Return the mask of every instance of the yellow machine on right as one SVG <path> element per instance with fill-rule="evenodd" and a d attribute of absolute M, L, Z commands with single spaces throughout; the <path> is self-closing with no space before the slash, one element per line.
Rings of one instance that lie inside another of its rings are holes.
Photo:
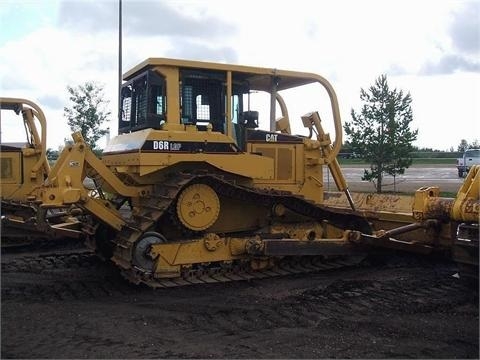
<path fill-rule="evenodd" d="M 480 167 L 472 167 L 455 199 L 440 197 L 438 187 L 422 187 L 413 196 L 350 193 L 337 159 L 342 142 L 342 127 L 336 94 L 330 83 L 319 75 L 294 71 L 152 57 L 127 72 L 122 90 L 122 115 L 118 122 L 118 135 L 111 140 L 100 159 L 89 149 L 80 133 L 73 134 L 74 143 L 66 147 L 42 184 L 31 190 L 27 199 L 39 209 L 74 209 L 78 220 L 55 225 L 65 235 L 85 239 L 102 257 L 110 259 L 128 280 L 154 287 L 163 287 L 264 277 L 320 270 L 378 247 L 424 253 L 449 252 L 474 275 L 478 269 L 478 239 Z M 296 120 L 309 135 L 293 135 L 287 99 L 300 114 Z M 319 110 L 311 110 L 319 107 L 333 123 L 334 139 L 324 130 Z M 331 193 L 325 190 L 324 169 L 330 172 L 339 192 Z M 42 229 L 49 228 L 48 220 L 36 217 L 36 225 Z M 85 188 L 84 181 L 88 176 L 95 185 L 95 191 Z M 307 104 L 305 93 L 315 100 L 325 97 L 327 101 Z M 267 114 L 263 130 L 259 113 Z M 263 103 L 254 102 L 258 96 L 263 97 Z M 2 218 L 9 219 L 10 213 L 2 213 Z M 309 109 L 296 109 L 305 104 Z M 21 226 L 21 218 L 14 225 Z"/>

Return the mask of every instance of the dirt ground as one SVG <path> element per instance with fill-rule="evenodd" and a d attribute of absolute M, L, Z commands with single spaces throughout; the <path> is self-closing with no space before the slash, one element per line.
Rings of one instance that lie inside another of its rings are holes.
<path fill-rule="evenodd" d="M 479 358 L 478 290 L 467 286 L 456 275 L 456 266 L 447 260 L 421 258 L 399 254 L 371 257 L 356 266 L 309 274 L 227 283 L 193 285 L 185 287 L 155 290 L 126 283 L 112 266 L 97 259 L 94 255 L 79 249 L 54 252 L 2 253 L 1 294 L 1 358 L 274 358 L 449 358 Z"/>

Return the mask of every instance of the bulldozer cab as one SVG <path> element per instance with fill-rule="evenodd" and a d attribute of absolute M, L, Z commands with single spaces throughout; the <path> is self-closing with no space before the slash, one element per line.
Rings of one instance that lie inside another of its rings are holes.
<path fill-rule="evenodd" d="M 282 91 L 316 83 L 320 84 L 326 91 L 329 96 L 335 124 L 335 139 L 339 149 L 341 145 L 341 128 L 337 102 L 333 88 L 324 78 L 314 74 L 244 66 L 161 58 L 149 58 L 125 74 L 121 94 L 121 116 L 118 127 L 119 134 L 123 134 L 148 129 L 183 131 L 188 130 L 204 131 L 209 130 L 230 136 L 241 151 L 246 151 L 247 133 L 253 129 L 260 128 L 259 115 L 270 120 L 266 131 L 290 134 L 291 130 L 286 104 L 281 95 Z M 251 98 L 260 93 L 267 97 L 267 104 L 260 109 L 252 108 Z M 275 137 L 267 136 L 268 140 L 274 141 Z M 312 124 L 303 124 L 307 127 L 312 128 Z"/>
<path fill-rule="evenodd" d="M 258 112 L 250 110 L 244 102 L 244 98 L 250 97 L 250 89 L 247 83 L 243 84 L 237 83 L 232 84 L 230 104 L 232 108 L 231 116 L 226 116 L 227 100 L 226 73 L 221 71 L 185 68 L 187 69 L 179 69 L 179 104 L 180 124 L 187 126 L 193 124 L 198 131 L 210 130 L 224 134 L 228 133 L 226 121 L 231 121 L 233 125 L 232 132 L 238 146 L 244 148 L 245 134 L 244 128 L 258 128 Z M 156 70 L 148 70 L 127 81 L 122 88 L 122 116 L 119 122 L 119 134 L 126 133 L 150 128 L 160 130 L 167 121 L 167 85 L 166 77 L 160 75 Z"/>

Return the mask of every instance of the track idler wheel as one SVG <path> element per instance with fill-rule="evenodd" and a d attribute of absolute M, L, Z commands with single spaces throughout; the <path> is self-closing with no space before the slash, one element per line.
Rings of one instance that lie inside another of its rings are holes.
<path fill-rule="evenodd" d="M 137 241 L 133 250 L 133 255 L 132 257 L 134 265 L 144 271 L 148 272 L 152 272 L 154 267 L 154 260 L 149 254 L 152 245 L 163 243 L 167 242 L 166 238 L 161 234 L 156 232 L 146 232 L 141 239 Z"/>
<path fill-rule="evenodd" d="M 177 204 L 177 216 L 181 223 L 187 228 L 194 231 L 201 231 L 206 229 L 213 225 L 218 218 L 220 211 L 220 202 L 218 196 L 212 188 L 205 184 L 194 184 L 187 187 L 180 193 Z"/>

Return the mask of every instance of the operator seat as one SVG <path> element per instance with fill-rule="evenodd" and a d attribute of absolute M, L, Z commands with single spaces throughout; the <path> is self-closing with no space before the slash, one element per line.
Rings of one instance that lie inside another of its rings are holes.
<path fill-rule="evenodd" d="M 257 111 L 243 111 L 245 112 L 241 113 L 240 119 L 240 123 L 246 128 L 250 129 L 254 129 L 258 127 L 259 125 L 258 120 L 259 116 L 259 112 Z"/>
<path fill-rule="evenodd" d="M 233 123 L 233 135 L 236 140 L 238 146 L 243 152 L 246 148 L 245 138 L 246 134 L 246 129 L 256 129 L 259 125 L 258 121 L 259 115 L 259 111 L 243 111 L 240 115 L 237 123 Z"/>

